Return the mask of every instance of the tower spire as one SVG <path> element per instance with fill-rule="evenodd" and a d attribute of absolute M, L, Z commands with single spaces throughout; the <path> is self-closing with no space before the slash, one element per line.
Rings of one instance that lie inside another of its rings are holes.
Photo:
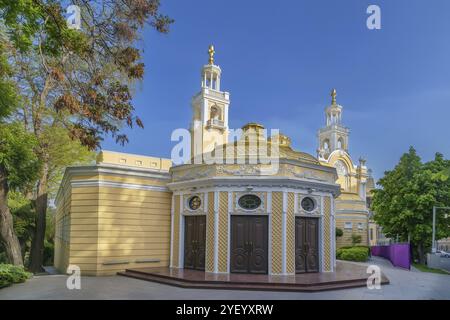
<path fill-rule="evenodd" d="M 214 64 L 214 56 L 215 52 L 214 47 L 212 44 L 209 47 L 208 51 L 209 55 L 209 64 L 212 65 Z"/>
<path fill-rule="evenodd" d="M 332 101 L 332 105 L 335 105 L 336 103 L 336 99 L 337 93 L 335 88 L 333 88 L 331 93 Z"/>

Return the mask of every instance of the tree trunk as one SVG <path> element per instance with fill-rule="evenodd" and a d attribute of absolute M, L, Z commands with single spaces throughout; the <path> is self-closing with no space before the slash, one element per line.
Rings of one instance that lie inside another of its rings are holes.
<path fill-rule="evenodd" d="M 7 182 L 6 171 L 4 167 L 0 165 L 0 239 L 5 249 L 8 262 L 14 265 L 23 266 L 23 261 L 21 251 L 21 247 L 18 239 L 14 231 L 13 224 L 13 218 L 11 213 L 7 204 L 8 191 L 9 191 Z"/>
<path fill-rule="evenodd" d="M 36 200 L 35 204 L 36 210 L 36 217 L 35 230 L 33 239 L 31 247 L 30 258 L 30 263 L 29 270 L 35 273 L 43 271 L 44 242 L 46 229 L 46 219 L 47 201 L 48 195 L 47 191 L 48 173 L 48 162 L 44 161 L 41 176 L 38 183 L 37 190 Z"/>
<path fill-rule="evenodd" d="M 421 264 L 425 264 L 424 249 L 424 248 L 422 243 L 419 243 L 417 247 L 418 251 L 419 259 L 419 263 Z"/>

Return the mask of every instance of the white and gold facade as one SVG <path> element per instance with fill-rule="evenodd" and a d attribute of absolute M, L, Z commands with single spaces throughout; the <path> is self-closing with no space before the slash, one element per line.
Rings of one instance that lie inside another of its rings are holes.
<path fill-rule="evenodd" d="M 360 157 L 358 164 L 355 164 L 348 151 L 350 130 L 342 124 L 342 119 L 343 107 L 337 103 L 336 98 L 337 94 L 334 88 L 331 93 L 332 100 L 330 105 L 325 109 L 326 121 L 326 125 L 318 131 L 319 146 L 317 151 L 319 160 L 321 164 L 331 166 L 336 168 L 338 176 L 337 182 L 341 187 L 341 193 L 335 202 L 336 227 L 343 231 L 343 236 L 337 238 L 337 247 L 354 245 L 352 237 L 361 236 L 361 245 L 369 245 L 369 208 L 367 200 L 371 198 L 370 191 L 374 188 L 373 184 L 373 180 L 366 165 L 366 161 Z"/>
<path fill-rule="evenodd" d="M 366 172 L 365 166 L 355 167 L 347 154 L 340 149 L 317 158 L 306 153 L 293 150 L 287 136 L 265 137 L 262 125 L 251 123 L 242 128 L 244 134 L 236 141 L 228 141 L 228 114 L 230 102 L 230 94 L 221 90 L 221 68 L 213 63 L 214 48 L 210 47 L 210 61 L 201 71 L 201 90 L 192 100 L 193 115 L 190 130 L 193 138 L 201 143 L 192 143 L 193 159 L 209 153 L 216 154 L 220 150 L 227 159 L 234 160 L 214 163 L 197 162 L 173 166 L 169 159 L 157 158 L 103 151 L 94 165 L 67 168 L 57 198 L 55 265 L 60 271 L 65 271 L 69 265 L 77 265 L 85 275 L 108 275 L 130 268 L 150 267 L 195 268 L 213 273 L 245 272 L 243 260 L 248 259 L 248 272 L 276 275 L 290 275 L 299 272 L 331 272 L 335 271 L 336 227 L 339 223 L 338 213 L 351 212 L 352 217 L 360 217 L 354 211 L 361 212 L 361 221 L 368 222 L 364 213 L 365 203 L 359 197 Z M 272 165 L 261 161 L 251 161 L 252 154 L 259 154 L 259 150 L 273 146 L 277 152 L 277 163 L 275 172 Z M 346 148 L 349 140 L 324 132 L 323 136 L 332 148 L 339 145 Z M 342 175 L 342 169 L 336 164 L 340 161 L 344 162 L 349 174 Z M 337 119 L 334 108 L 330 113 L 330 121 Z M 256 148 L 250 143 L 254 137 L 257 142 Z"/>

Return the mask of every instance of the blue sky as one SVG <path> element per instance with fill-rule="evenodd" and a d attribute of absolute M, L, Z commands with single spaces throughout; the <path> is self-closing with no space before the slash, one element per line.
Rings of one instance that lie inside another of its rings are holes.
<path fill-rule="evenodd" d="M 145 129 L 126 130 L 131 142 L 123 147 L 106 138 L 102 145 L 103 149 L 165 157 L 169 157 L 174 143 L 170 141 L 171 132 L 176 128 L 188 128 L 191 118 L 190 100 L 200 90 L 200 69 L 207 61 L 207 47 L 212 42 L 216 49 L 215 62 L 222 67 L 222 89 L 231 93 L 230 115 L 230 128 L 240 128 L 243 124 L 253 121 L 261 123 L 267 128 L 279 128 L 292 139 L 295 148 L 315 155 L 317 144 L 316 132 L 324 123 L 324 109 L 330 102 L 330 91 L 334 86 L 338 91 L 337 102 L 344 106 L 343 123 L 351 129 L 349 152 L 356 161 L 361 155 L 367 159 L 367 165 L 373 169 L 375 177 L 381 177 L 384 171 L 392 168 L 412 144 L 425 161 L 431 159 L 437 150 L 450 159 L 450 0 L 398 0 L 392 1 L 366 0 L 251 1 L 161 0 L 161 10 L 176 20 L 169 35 L 161 35 L 150 29 L 146 30 L 143 38 L 144 60 L 146 67 L 145 79 L 137 87 L 134 101 L 136 112 L 144 121 Z M 381 6 L 382 30 L 368 30 L 366 26 L 366 9 L 371 3 Z"/>

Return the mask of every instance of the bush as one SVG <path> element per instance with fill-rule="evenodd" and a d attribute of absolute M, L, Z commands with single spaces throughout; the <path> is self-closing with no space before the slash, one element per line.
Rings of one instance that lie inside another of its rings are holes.
<path fill-rule="evenodd" d="M 336 257 L 337 259 L 349 261 L 364 262 L 368 260 L 368 247 L 362 246 L 358 247 L 342 248 L 339 248 L 336 252 Z"/>
<path fill-rule="evenodd" d="M 0 264 L 0 288 L 8 286 L 11 284 L 25 282 L 29 277 L 30 279 L 31 274 L 27 272 L 21 267 L 16 266 L 8 264 Z"/>
<path fill-rule="evenodd" d="M 362 236 L 360 235 L 352 234 L 351 236 L 353 246 L 354 245 L 358 244 L 362 242 Z"/>
<path fill-rule="evenodd" d="M 336 238 L 338 237 L 342 237 L 343 235 L 343 230 L 339 228 L 336 227 L 335 232 Z"/>

